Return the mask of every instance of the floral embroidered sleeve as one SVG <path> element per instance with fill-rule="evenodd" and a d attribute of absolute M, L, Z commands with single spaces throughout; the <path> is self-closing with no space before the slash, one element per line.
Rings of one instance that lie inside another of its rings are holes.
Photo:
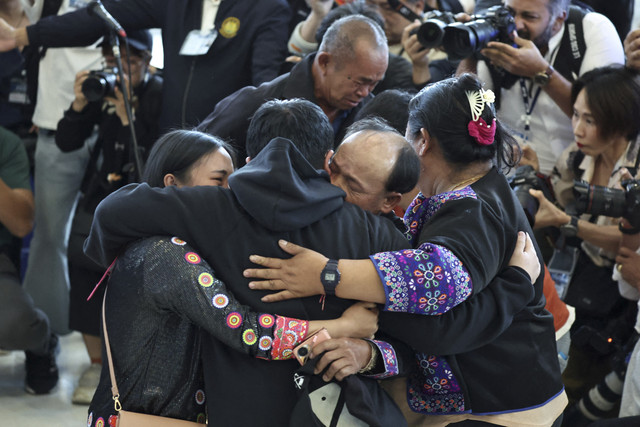
<path fill-rule="evenodd" d="M 395 349 L 390 343 L 378 340 L 367 340 L 376 346 L 381 357 L 383 366 L 376 370 L 377 372 L 370 375 L 365 374 L 363 375 L 375 379 L 383 379 L 395 376 L 399 374 L 399 364 Z"/>
<path fill-rule="evenodd" d="M 468 298 L 472 290 L 472 285 L 470 275 L 457 257 L 445 247 L 433 244 L 426 243 L 415 249 L 374 254 L 370 258 L 377 269 L 385 291 L 386 297 L 385 311 L 390 311 L 414 313 L 429 315 L 437 315 L 445 313 Z"/>
<path fill-rule="evenodd" d="M 174 238 L 150 238 L 142 241 L 142 245 L 148 245 L 141 268 L 145 269 L 145 288 L 157 304 L 159 309 L 168 309 L 186 317 L 192 322 L 235 350 L 263 359 L 284 360 L 292 357 L 292 349 L 304 340 L 308 332 L 309 322 L 307 321 L 252 311 L 250 307 L 240 304 L 222 282 L 216 278 L 213 271 L 206 262 L 181 239 Z"/>

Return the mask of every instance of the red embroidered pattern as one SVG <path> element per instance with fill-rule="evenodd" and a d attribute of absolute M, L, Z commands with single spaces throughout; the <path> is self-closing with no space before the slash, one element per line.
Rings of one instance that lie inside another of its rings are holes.
<path fill-rule="evenodd" d="M 307 337 L 309 322 L 301 320 L 278 316 L 276 316 L 276 325 L 274 331 L 274 337 L 271 352 L 272 360 L 282 360 L 291 358 L 293 354 L 293 348 L 303 341 Z"/>

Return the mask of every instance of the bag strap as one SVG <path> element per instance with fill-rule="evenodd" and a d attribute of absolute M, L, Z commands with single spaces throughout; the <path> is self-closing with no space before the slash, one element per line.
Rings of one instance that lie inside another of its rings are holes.
<path fill-rule="evenodd" d="M 593 11 L 576 5 L 572 5 L 569 9 L 567 18 L 564 24 L 565 30 L 560 43 L 558 52 L 553 63 L 555 70 L 565 77 L 570 82 L 575 81 L 579 75 L 581 66 L 586 50 L 586 43 L 584 37 L 583 20 L 586 14 Z"/>
<path fill-rule="evenodd" d="M 112 395 L 114 402 L 114 409 L 118 412 L 123 408 L 119 400 L 120 396 L 115 377 L 113 364 L 109 341 L 106 324 L 105 307 L 107 290 L 106 288 L 103 299 L 102 310 L 102 316 L 103 330 L 104 340 L 108 362 L 111 383 L 112 385 L 111 389 Z"/>

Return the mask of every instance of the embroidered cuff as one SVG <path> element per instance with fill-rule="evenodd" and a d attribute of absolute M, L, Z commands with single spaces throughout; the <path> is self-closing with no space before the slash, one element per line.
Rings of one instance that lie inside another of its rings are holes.
<path fill-rule="evenodd" d="M 446 248 L 438 245 L 425 243 L 418 249 L 374 254 L 370 257 L 376 268 L 383 284 L 387 298 L 384 310 L 390 311 L 416 313 L 426 315 L 438 315 L 446 312 L 468 298 L 471 293 L 472 287 L 470 276 L 458 258 Z"/>
<path fill-rule="evenodd" d="M 276 322 L 271 353 L 272 360 L 283 360 L 292 358 L 293 354 L 293 348 L 302 342 L 307 337 L 309 322 L 302 320 L 285 317 L 276 316 Z"/>
<path fill-rule="evenodd" d="M 371 375 L 361 374 L 364 376 L 375 379 L 383 379 L 398 375 L 399 369 L 396 354 L 394 348 L 387 342 L 375 340 L 366 340 L 368 341 L 376 346 L 383 362 L 383 369 L 381 366 L 380 372 Z"/>

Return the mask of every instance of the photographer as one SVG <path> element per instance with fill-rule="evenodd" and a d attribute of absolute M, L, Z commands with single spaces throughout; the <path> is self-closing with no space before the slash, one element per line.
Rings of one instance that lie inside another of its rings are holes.
<path fill-rule="evenodd" d="M 632 300 L 636 300 L 640 305 L 640 234 L 637 229 L 631 229 L 628 221 L 622 220 L 622 228 L 637 232 L 633 234 L 623 234 L 612 279 L 617 280 L 621 295 Z M 640 416 L 640 411 L 640 359 L 640 344 L 636 343 L 629 360 L 625 378 L 619 417 Z M 640 316 L 636 319 L 635 330 L 640 335 Z"/>
<path fill-rule="evenodd" d="M 85 256 L 81 248 L 88 233 L 96 206 L 107 195 L 128 183 L 139 180 L 139 174 L 134 165 L 134 155 L 129 124 L 123 97 L 116 75 L 116 62 L 110 45 L 105 42 L 102 47 L 106 68 L 98 72 L 85 70 L 77 74 L 74 87 L 75 99 L 58 124 L 55 140 L 58 147 L 64 152 L 82 149 L 85 140 L 91 133 L 95 125 L 99 126 L 97 139 L 89 161 L 81 187 L 81 195 L 72 221 L 68 252 L 70 291 L 69 328 L 82 332 L 92 365 L 82 376 L 72 398 L 73 403 L 89 404 L 98 382 L 101 363 L 100 331 L 99 326 L 101 295 L 86 301 L 94 286 L 100 279 L 104 270 Z M 151 34 L 145 30 L 129 32 L 129 57 L 125 52 L 125 44 L 122 40 L 122 67 L 127 85 L 132 89 L 130 97 L 134 120 L 137 141 L 141 158 L 159 136 L 158 119 L 162 106 L 162 78 L 149 72 L 152 46 Z"/>
<path fill-rule="evenodd" d="M 614 216 L 622 215 L 611 210 L 607 193 L 590 190 L 594 195 L 588 195 L 588 207 L 582 194 L 575 195 L 574 180 L 583 180 L 592 185 L 611 187 L 618 183 L 625 168 L 636 172 L 639 146 L 637 139 L 640 128 L 637 118 L 640 114 L 640 88 L 635 73 L 619 66 L 610 66 L 592 70 L 581 77 L 574 83 L 571 91 L 574 113 L 572 121 L 576 144 L 568 148 L 557 162 L 552 179 L 553 187 L 558 202 L 569 213 L 577 201 L 583 203 L 588 211 L 579 217 L 571 215 L 544 197 L 540 190 L 529 191 L 541 204 L 535 216 L 535 228 L 559 227 L 567 246 L 577 245 L 577 262 L 565 301 L 576 308 L 576 319 L 571 330 L 571 342 L 568 365 L 562 376 L 569 398 L 575 402 L 612 370 L 611 361 L 629 337 L 632 328 L 627 323 L 634 318 L 633 306 L 619 296 L 610 277 L 613 263 L 621 236 L 617 219 L 602 215 L 602 210 Z"/>
<path fill-rule="evenodd" d="M 504 5 L 514 18 L 516 33 L 513 38 L 513 45 L 496 41 L 489 42 L 486 48 L 481 50 L 482 60 L 472 57 L 463 60 L 457 72 L 469 71 L 476 72 L 496 93 L 499 118 L 513 129 L 520 143 L 529 143 L 539 156 L 541 173 L 549 174 L 556 160 L 572 139 L 570 121 L 566 116 L 571 116 L 570 88 L 573 80 L 594 67 L 623 62 L 622 46 L 613 24 L 605 16 L 595 13 L 589 13 L 575 6 L 569 7 L 569 0 L 505 0 Z"/>

